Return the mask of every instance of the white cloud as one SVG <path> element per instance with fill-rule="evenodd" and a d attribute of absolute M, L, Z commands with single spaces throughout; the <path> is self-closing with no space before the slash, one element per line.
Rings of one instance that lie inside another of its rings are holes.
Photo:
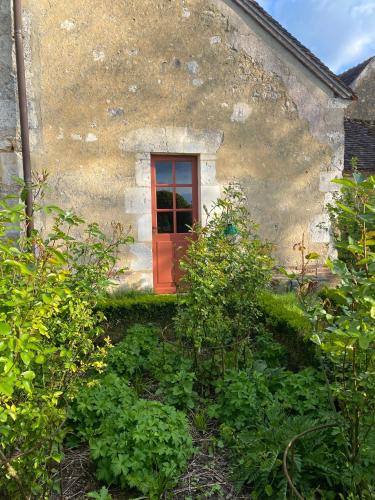
<path fill-rule="evenodd" d="M 369 2 L 357 5 L 351 8 L 351 12 L 354 18 L 355 17 L 359 17 L 365 15 L 373 15 L 375 12 L 375 4 L 373 1 L 369 1 Z"/>
<path fill-rule="evenodd" d="M 340 72 L 367 59 L 375 54 L 375 0 L 259 0 L 260 4 L 284 26 L 328 65 L 334 72 Z"/>

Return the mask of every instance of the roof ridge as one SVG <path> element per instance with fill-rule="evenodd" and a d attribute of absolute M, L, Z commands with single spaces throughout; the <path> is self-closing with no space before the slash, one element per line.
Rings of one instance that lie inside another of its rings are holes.
<path fill-rule="evenodd" d="M 256 0 L 233 0 L 235 4 L 242 8 L 249 15 L 259 22 L 262 26 L 267 31 L 291 52 L 296 56 L 298 60 L 312 71 L 316 76 L 333 90 L 339 97 L 350 99 L 354 99 L 355 95 L 352 89 L 334 73 L 315 55 L 277 21 L 264 9 L 262 8 Z"/>

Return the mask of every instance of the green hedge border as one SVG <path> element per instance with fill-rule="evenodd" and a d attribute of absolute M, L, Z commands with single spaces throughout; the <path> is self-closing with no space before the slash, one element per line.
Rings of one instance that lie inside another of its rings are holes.
<path fill-rule="evenodd" d="M 311 323 L 304 313 L 298 302 L 297 296 L 293 293 L 280 294 L 269 292 L 262 292 L 258 299 L 259 306 L 263 314 L 263 319 L 268 328 L 271 330 L 276 340 L 286 347 L 288 354 L 288 361 L 289 369 L 298 371 L 303 367 L 318 365 L 313 344 L 306 339 L 311 332 Z"/>
<path fill-rule="evenodd" d="M 313 345 L 304 339 L 311 331 L 311 325 L 300 306 L 295 293 L 280 294 L 267 291 L 261 293 L 258 298 L 258 304 L 263 316 L 262 320 L 272 332 L 275 339 L 287 348 L 288 354 L 289 369 L 297 370 L 304 366 L 316 365 Z M 155 324 L 163 328 L 172 325 L 173 319 L 177 311 L 178 295 L 135 294 L 130 293 L 119 297 L 113 296 L 102 300 L 98 305 L 98 309 L 102 311 L 107 319 L 106 330 L 114 342 L 121 340 L 129 327 L 136 323 L 145 324 Z"/>
<path fill-rule="evenodd" d="M 115 340 L 121 338 L 129 327 L 136 323 L 147 324 L 156 324 L 165 327 L 172 323 L 172 319 L 176 313 L 176 308 L 178 297 L 175 295 L 160 295 L 148 294 L 130 295 L 129 296 L 115 297 L 109 297 L 99 302 L 98 308 L 105 316 L 107 320 L 107 327 L 109 335 Z"/>

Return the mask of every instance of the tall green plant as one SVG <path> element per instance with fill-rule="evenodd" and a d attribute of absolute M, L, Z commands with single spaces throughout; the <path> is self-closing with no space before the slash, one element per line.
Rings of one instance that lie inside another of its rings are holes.
<path fill-rule="evenodd" d="M 344 431 L 347 437 L 347 448 L 346 459 L 352 470 L 352 483 L 353 493 L 359 494 L 367 488 L 370 482 L 374 488 L 373 473 L 375 461 L 369 444 L 374 441 L 375 407 L 375 177 L 365 178 L 356 172 L 352 179 L 341 179 L 333 181 L 342 187 L 343 199 L 337 203 L 336 213 L 339 220 L 353 230 L 339 242 L 340 249 L 344 251 L 344 255 L 351 254 L 351 259 L 328 261 L 328 266 L 339 279 L 339 286 L 330 294 L 331 300 L 327 300 L 314 319 L 315 329 L 312 339 L 320 348 L 332 369 L 330 375 L 333 380 L 333 396 L 337 400 L 344 419 Z M 351 202 L 345 205 L 344 200 Z"/>
<path fill-rule="evenodd" d="M 341 187 L 340 193 L 336 193 L 335 202 L 329 206 L 329 212 L 332 225 L 335 242 L 338 253 L 339 259 L 351 266 L 355 261 L 355 256 L 348 246 L 351 241 L 360 239 L 361 235 L 361 226 L 353 215 L 352 211 L 359 213 L 362 211 L 365 204 L 369 204 L 373 205 L 375 202 L 375 193 L 370 189 L 363 185 L 364 178 L 357 170 L 356 165 L 357 163 L 354 157 L 352 163 L 354 172 L 352 178 L 347 178 L 339 180 Z M 366 227 L 368 231 L 375 231 L 375 227 L 370 222 L 370 226 Z M 353 182 L 355 186 L 353 190 Z"/>
<path fill-rule="evenodd" d="M 55 219 L 51 232 L 46 236 L 34 229 L 31 240 L 24 237 L 24 205 L 15 198 L 0 201 L 0 463 L 0 490 L 4 498 L 44 498 L 53 486 L 50 477 L 61 458 L 61 444 L 64 434 L 65 409 L 76 380 L 90 367 L 102 368 L 103 363 L 94 356 L 106 348 L 96 348 L 95 342 L 103 332 L 100 326 L 103 316 L 95 310 L 98 293 L 102 292 L 113 272 L 116 250 L 130 239 L 117 228 L 113 237 L 107 238 L 97 225 L 90 225 L 85 228 L 87 238 L 83 241 L 72 236 L 73 228 L 84 228 L 84 221 L 72 213 L 53 207 L 44 209 Z M 41 211 L 42 207 L 34 206 L 35 212 Z"/>
<path fill-rule="evenodd" d="M 207 222 L 205 226 L 195 225 L 192 231 L 192 242 L 181 265 L 184 272 L 180 305 L 175 322 L 177 332 L 191 343 L 195 351 L 195 355 L 206 354 L 224 371 L 226 351 L 232 348 L 237 352 L 237 348 L 243 340 L 247 340 L 260 315 L 256 299 L 259 291 L 266 287 L 270 279 L 270 272 L 272 261 L 269 255 L 270 248 L 259 240 L 256 234 L 257 226 L 252 220 L 248 211 L 246 198 L 242 190 L 237 185 L 229 185 L 224 191 L 222 198 L 218 199 L 211 211 L 207 213 Z"/>

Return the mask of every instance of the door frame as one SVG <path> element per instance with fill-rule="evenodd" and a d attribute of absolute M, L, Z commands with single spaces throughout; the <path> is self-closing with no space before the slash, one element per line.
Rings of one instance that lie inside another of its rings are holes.
<path fill-rule="evenodd" d="M 173 209 L 174 233 L 167 233 L 158 235 L 157 231 L 157 201 L 156 190 L 157 186 L 156 179 L 156 170 L 155 165 L 157 160 L 166 160 L 179 161 L 188 159 L 192 161 L 193 165 L 192 172 L 192 207 L 193 223 L 198 222 L 200 217 L 199 196 L 199 179 L 198 170 L 199 160 L 198 155 L 180 154 L 151 154 L 151 204 L 152 226 L 152 258 L 154 293 L 176 293 L 176 285 L 169 287 L 164 287 L 162 291 L 157 289 L 158 278 L 157 257 L 157 241 L 156 234 L 158 237 L 158 241 L 169 241 L 173 242 L 171 235 L 184 235 L 189 233 L 176 233 L 176 213 L 179 211 L 183 212 L 183 209 Z M 172 184 L 165 184 L 166 187 L 183 187 L 185 184 L 176 184 L 174 177 Z M 177 260 L 174 249 L 173 265 L 175 266 Z M 170 211 L 166 209 L 165 211 Z"/>

